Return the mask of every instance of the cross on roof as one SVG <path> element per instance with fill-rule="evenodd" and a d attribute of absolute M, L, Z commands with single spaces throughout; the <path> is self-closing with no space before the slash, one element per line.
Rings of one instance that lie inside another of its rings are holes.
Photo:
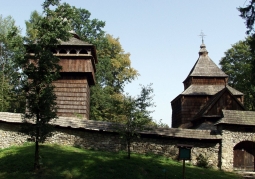
<path fill-rule="evenodd" d="M 198 36 L 201 36 L 202 40 L 202 45 L 204 42 L 204 38 L 206 35 L 201 31 L 200 35 Z"/>

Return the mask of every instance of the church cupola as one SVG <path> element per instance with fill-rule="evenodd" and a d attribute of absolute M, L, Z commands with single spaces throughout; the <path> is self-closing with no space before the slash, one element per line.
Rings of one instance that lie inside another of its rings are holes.
<path fill-rule="evenodd" d="M 203 55 L 204 56 L 208 55 L 208 50 L 207 52 L 206 47 L 204 43 L 202 43 L 200 47 L 199 54 L 199 56 Z"/>

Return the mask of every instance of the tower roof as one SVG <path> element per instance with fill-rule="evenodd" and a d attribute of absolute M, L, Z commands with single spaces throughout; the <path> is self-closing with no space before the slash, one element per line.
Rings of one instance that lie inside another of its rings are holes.
<path fill-rule="evenodd" d="M 199 57 L 195 64 L 191 70 L 187 78 L 186 79 L 190 77 L 228 77 L 228 75 L 227 75 L 213 62 L 208 55 L 208 50 L 207 52 L 205 44 L 202 43 L 200 47 L 199 53 Z"/>

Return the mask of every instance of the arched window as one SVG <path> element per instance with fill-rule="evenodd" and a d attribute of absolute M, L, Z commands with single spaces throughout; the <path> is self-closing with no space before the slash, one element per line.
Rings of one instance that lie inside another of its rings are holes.
<path fill-rule="evenodd" d="M 67 51 L 65 49 L 61 49 L 59 52 L 59 54 L 67 54 Z"/>
<path fill-rule="evenodd" d="M 81 54 L 88 54 L 87 50 L 83 49 L 78 53 Z"/>
<path fill-rule="evenodd" d="M 68 53 L 71 54 L 77 54 L 76 50 L 74 49 L 73 49 Z"/>

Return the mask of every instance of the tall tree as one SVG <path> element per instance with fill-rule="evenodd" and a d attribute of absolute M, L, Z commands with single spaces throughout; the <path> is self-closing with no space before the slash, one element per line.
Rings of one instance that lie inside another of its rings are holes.
<path fill-rule="evenodd" d="M 15 26 L 15 22 L 13 18 L 10 16 L 3 18 L 1 14 L 0 16 L 0 111 L 19 112 L 23 111 L 22 110 L 21 104 L 18 104 L 20 101 L 17 102 L 17 97 L 19 97 L 21 93 L 20 94 L 19 87 L 19 69 L 14 59 L 15 55 L 15 49 L 11 46 L 11 41 L 17 37 L 20 37 L 20 32 L 19 28 Z M 12 34 L 11 34 L 12 29 L 16 29 L 18 33 Z"/>
<path fill-rule="evenodd" d="M 18 62 L 22 69 L 28 80 L 24 81 L 24 88 L 26 92 L 26 111 L 24 117 L 27 127 L 25 131 L 35 139 L 35 151 L 34 168 L 35 170 L 40 169 L 39 154 L 39 142 L 44 142 L 46 138 L 51 134 L 51 125 L 48 123 L 53 119 L 57 118 L 56 96 L 54 92 L 54 85 L 51 83 L 59 77 L 59 72 L 61 68 L 58 64 L 59 58 L 53 55 L 52 50 L 58 46 L 61 40 L 66 41 L 69 39 L 70 35 L 69 31 L 71 30 L 69 18 L 73 12 L 72 8 L 66 3 L 61 4 L 58 0 L 47 0 L 42 4 L 43 10 L 43 17 L 33 24 L 33 28 L 36 35 L 32 39 L 30 35 L 34 33 L 28 33 L 28 37 L 24 39 L 27 53 L 23 58 L 18 59 Z"/>
<path fill-rule="evenodd" d="M 247 110 L 255 110 L 255 84 L 252 83 L 252 61 L 253 59 L 249 44 L 249 42 L 250 38 L 246 38 L 245 40 L 235 43 L 230 49 L 225 52 L 225 57 L 222 58 L 220 62 L 221 68 L 225 73 L 229 75 L 229 84 L 233 87 L 244 93 L 244 106 L 245 106 Z"/>
<path fill-rule="evenodd" d="M 125 95 L 122 99 L 123 100 L 118 100 L 116 101 L 117 105 L 114 107 L 116 107 L 116 111 L 118 114 L 115 119 L 118 122 L 123 124 L 118 127 L 121 136 L 122 136 L 125 141 L 127 145 L 127 158 L 130 159 L 131 151 L 131 143 L 133 139 L 139 137 L 139 132 L 140 132 L 146 129 L 149 129 L 149 124 L 153 123 L 150 114 L 154 111 L 150 111 L 148 108 L 154 107 L 153 98 L 153 90 L 151 85 L 146 86 L 142 86 L 140 94 L 137 97 L 133 97 L 129 95 Z"/>
<path fill-rule="evenodd" d="M 25 21 L 26 27 L 26 33 L 28 38 L 30 38 L 30 40 L 36 40 L 38 32 L 38 28 L 37 30 L 36 26 L 43 17 L 42 18 L 42 14 L 41 14 L 37 11 L 36 10 L 32 12 L 30 16 L 30 19 L 27 21 Z"/>
<path fill-rule="evenodd" d="M 97 71 L 96 76 L 97 81 L 96 86 L 92 87 L 91 96 L 91 120 L 107 120 L 112 121 L 117 114 L 115 108 L 113 104 L 114 101 L 122 99 L 125 84 L 129 83 L 139 75 L 137 71 L 133 68 L 131 66 L 130 54 L 125 52 L 122 48 L 118 38 L 114 38 L 110 35 L 106 34 L 104 43 L 98 51 L 99 57 L 99 63 L 97 66 Z"/>
<path fill-rule="evenodd" d="M 245 6 L 247 7 L 239 7 L 238 9 L 240 13 L 240 15 L 245 21 L 245 22 L 247 29 L 246 33 L 251 36 L 250 37 L 248 42 L 249 44 L 251 53 L 253 54 L 252 57 L 251 61 L 252 68 L 251 72 L 252 78 L 251 82 L 254 86 L 255 84 L 255 35 L 254 31 L 255 13 L 255 0 L 250 0 L 250 2 Z"/>

